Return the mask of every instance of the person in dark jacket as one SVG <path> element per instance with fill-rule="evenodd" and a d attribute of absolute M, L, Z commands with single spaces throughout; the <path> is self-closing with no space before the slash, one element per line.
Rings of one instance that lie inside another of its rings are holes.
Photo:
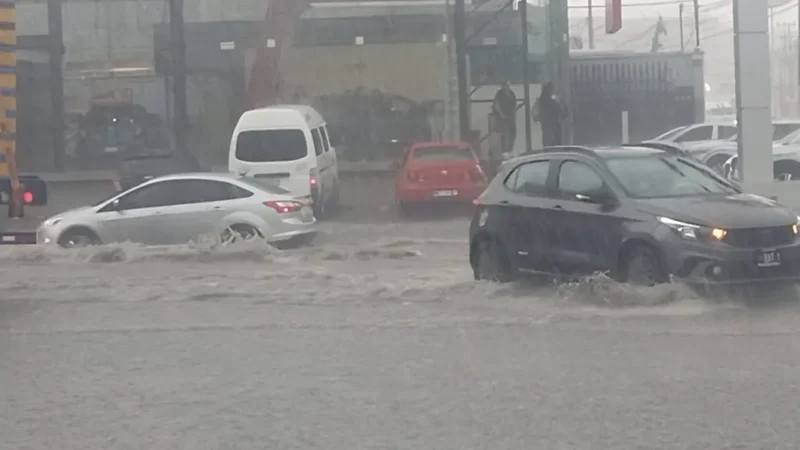
<path fill-rule="evenodd" d="M 555 95 L 552 83 L 548 82 L 543 87 L 540 95 L 537 99 L 534 105 L 533 119 L 541 124 L 542 134 L 542 145 L 546 147 L 562 145 L 562 122 L 565 115 L 565 111 L 559 100 Z"/>
<path fill-rule="evenodd" d="M 492 110 L 497 118 L 502 139 L 501 148 L 503 153 L 508 153 L 512 152 L 517 133 L 516 122 L 517 99 L 508 82 L 504 82 L 496 94 L 494 100 Z"/>

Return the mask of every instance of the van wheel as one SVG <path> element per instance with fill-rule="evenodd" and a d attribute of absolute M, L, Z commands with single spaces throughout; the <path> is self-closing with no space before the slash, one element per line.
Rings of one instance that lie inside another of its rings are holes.
<path fill-rule="evenodd" d="M 341 205 L 340 202 L 340 190 L 338 182 L 333 186 L 331 196 L 325 209 L 325 213 L 329 215 L 335 215 L 339 213 Z"/>
<path fill-rule="evenodd" d="M 315 201 L 312 205 L 312 209 L 315 219 L 319 220 L 323 219 L 325 211 L 325 206 L 323 202 L 319 201 Z"/>

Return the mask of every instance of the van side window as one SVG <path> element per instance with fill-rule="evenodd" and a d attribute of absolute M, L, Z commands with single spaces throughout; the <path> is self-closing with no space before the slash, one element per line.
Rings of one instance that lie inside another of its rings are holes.
<path fill-rule="evenodd" d="M 321 155 L 324 149 L 323 147 L 321 134 L 320 131 L 320 127 L 315 129 L 311 130 L 312 137 L 315 151 L 316 155 Z"/>
<path fill-rule="evenodd" d="M 324 124 L 322 127 L 320 127 L 322 138 L 325 153 L 326 151 L 327 153 L 330 149 L 330 142 L 327 130 L 327 128 Z"/>

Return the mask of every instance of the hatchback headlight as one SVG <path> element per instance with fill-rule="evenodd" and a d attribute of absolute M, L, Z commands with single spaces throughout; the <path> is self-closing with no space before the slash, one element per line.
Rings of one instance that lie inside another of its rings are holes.
<path fill-rule="evenodd" d="M 669 227 L 677 233 L 682 238 L 690 240 L 697 240 L 709 238 L 715 240 L 721 240 L 728 234 L 727 230 L 720 228 L 711 228 L 702 226 L 695 224 L 679 221 L 666 217 L 658 217 L 659 222 Z"/>

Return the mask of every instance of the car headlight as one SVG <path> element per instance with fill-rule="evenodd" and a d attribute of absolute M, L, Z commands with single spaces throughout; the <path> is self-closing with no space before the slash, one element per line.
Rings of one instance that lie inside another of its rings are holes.
<path fill-rule="evenodd" d="M 793 225 L 793 231 L 795 235 L 796 235 L 800 234 L 800 216 L 797 216 L 796 220 L 796 224 Z"/>
<path fill-rule="evenodd" d="M 658 217 L 659 222 L 669 227 L 677 233 L 682 238 L 690 240 L 697 240 L 709 238 L 716 240 L 722 240 L 727 234 L 727 230 L 720 228 L 711 228 L 702 226 L 695 224 L 679 221 L 666 217 Z"/>

